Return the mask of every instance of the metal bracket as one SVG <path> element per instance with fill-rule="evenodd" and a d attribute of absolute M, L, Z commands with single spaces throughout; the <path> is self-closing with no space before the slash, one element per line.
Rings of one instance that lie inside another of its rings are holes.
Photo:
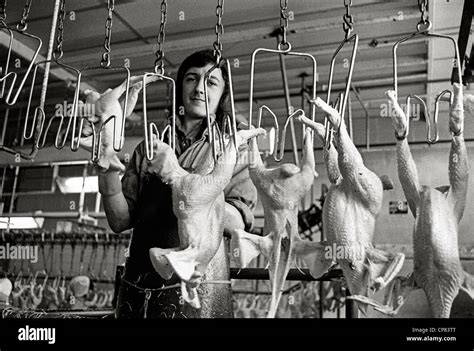
<path fill-rule="evenodd" d="M 396 97 L 398 98 L 398 83 L 397 50 L 400 44 L 405 43 L 418 36 L 423 36 L 448 40 L 453 44 L 454 50 L 454 58 L 453 67 L 456 68 L 458 82 L 460 82 L 462 91 L 462 79 L 460 66 L 461 64 L 457 42 L 453 37 L 447 35 L 432 33 L 428 33 L 428 30 L 432 27 L 428 20 L 428 25 L 422 28 L 417 25 L 417 31 L 397 41 L 394 45 L 392 50 L 393 58 L 393 67 L 394 89 Z M 422 104 L 425 113 L 426 121 L 428 126 L 427 141 L 430 144 L 434 144 L 439 140 L 438 125 L 438 114 L 439 108 L 438 106 L 444 96 L 451 91 L 445 90 L 438 94 L 435 100 L 435 107 L 433 120 L 432 122 L 431 114 L 424 100 L 416 95 L 409 95 L 407 98 L 407 112 L 406 110 L 407 117 L 409 120 L 410 108 L 410 98 L 414 98 Z M 452 103 L 452 93 L 450 99 Z"/>
<path fill-rule="evenodd" d="M 281 45 L 278 45 L 278 49 L 274 49 L 258 48 L 252 53 L 251 62 L 250 89 L 249 87 L 249 130 L 252 126 L 253 112 L 253 98 L 254 92 L 255 70 L 255 63 L 257 54 L 263 52 L 281 55 L 285 55 L 309 58 L 311 60 L 313 69 L 312 78 L 311 101 L 316 99 L 316 88 L 317 62 L 313 55 L 307 53 L 291 52 L 291 43 L 287 43 L 287 48 L 282 49 Z M 283 131 L 282 143 L 280 143 L 280 156 L 277 158 L 277 149 L 275 146 L 274 155 L 274 161 L 280 162 L 283 157 L 286 128 L 291 118 L 293 118 L 297 112 L 305 114 L 303 110 L 299 109 L 294 112 L 286 119 Z M 310 104 L 310 110 L 311 120 L 315 122 L 315 111 L 314 104 Z M 259 119 L 261 119 L 262 107 L 273 114 L 275 120 L 276 117 L 269 107 L 264 105 L 259 108 Z M 276 119 L 277 126 L 278 126 L 278 122 Z M 281 146 L 283 142 L 283 147 Z"/>

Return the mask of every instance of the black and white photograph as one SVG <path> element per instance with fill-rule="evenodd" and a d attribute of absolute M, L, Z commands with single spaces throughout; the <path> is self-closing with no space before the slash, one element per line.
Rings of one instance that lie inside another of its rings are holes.
<path fill-rule="evenodd" d="M 176 326 L 176 336 L 186 339 L 185 327 L 204 340 L 208 333 L 228 327 L 234 337 L 249 335 L 265 337 L 268 328 L 300 330 L 302 334 L 291 334 L 294 341 L 315 337 L 367 347 L 359 337 L 406 348 L 474 349 L 474 127 L 474 0 L 0 0 L 0 350 L 60 349 L 82 337 L 92 343 L 103 331 L 112 345 L 121 345 L 120 335 L 161 339 Z"/>

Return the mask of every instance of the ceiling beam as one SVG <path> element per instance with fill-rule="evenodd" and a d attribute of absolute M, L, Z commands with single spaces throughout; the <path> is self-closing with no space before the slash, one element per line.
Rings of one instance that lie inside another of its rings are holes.
<path fill-rule="evenodd" d="M 190 37 L 188 34 L 185 38 L 179 39 L 172 39 L 170 35 L 166 42 L 165 48 L 167 52 L 194 50 L 206 47 L 215 40 L 215 34 L 209 34 Z M 230 45 L 238 43 L 260 40 L 275 30 L 275 24 L 254 28 L 250 28 L 225 32 L 225 44 Z M 339 17 L 336 18 L 328 18 L 317 22 L 313 19 L 305 21 L 295 21 L 291 26 L 291 33 L 316 33 L 320 31 L 327 30 L 336 29 L 341 27 L 341 21 Z M 140 40 L 140 45 L 132 46 L 130 42 L 122 44 L 114 44 L 113 57 L 118 60 L 128 58 L 140 57 L 144 55 L 149 55 L 156 50 L 156 43 L 145 45 Z M 368 13 L 359 16 L 356 23 L 357 27 L 394 22 L 394 15 L 383 15 L 369 11 Z M 82 50 L 74 51 L 74 55 L 69 58 L 68 63 L 80 63 L 96 60 L 97 56 L 96 48 L 91 50 Z M 404 14 L 404 21 L 411 20 L 419 17 L 419 13 L 416 11 Z"/>

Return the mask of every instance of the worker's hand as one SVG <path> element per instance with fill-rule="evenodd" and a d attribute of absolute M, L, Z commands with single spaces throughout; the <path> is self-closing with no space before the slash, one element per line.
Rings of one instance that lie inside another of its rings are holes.
<path fill-rule="evenodd" d="M 89 90 L 84 91 L 86 98 L 85 104 L 89 107 L 84 110 L 89 112 L 89 115 L 82 116 L 87 118 L 82 129 L 80 145 L 87 150 L 92 152 L 95 143 L 95 148 L 98 148 L 100 153 L 98 162 L 96 164 L 101 172 L 112 171 L 125 171 L 125 167 L 121 162 L 114 148 L 120 144 L 120 136 L 127 117 L 133 112 L 138 99 L 138 95 L 144 84 L 149 84 L 159 78 L 152 76 L 143 81 L 143 76 L 132 76 L 129 81 L 129 92 L 126 110 L 124 111 L 125 94 L 127 87 L 127 80 L 113 89 L 108 89 L 101 94 L 95 91 Z M 101 135 L 101 145 L 97 145 L 99 134 Z M 115 116 L 115 119 L 109 120 L 110 116 Z M 95 130 L 96 138 L 92 138 Z"/>

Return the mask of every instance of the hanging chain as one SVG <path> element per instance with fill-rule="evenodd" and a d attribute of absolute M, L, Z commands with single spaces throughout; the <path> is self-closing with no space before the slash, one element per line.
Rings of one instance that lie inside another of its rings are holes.
<path fill-rule="evenodd" d="M 164 75 L 164 55 L 163 46 L 165 39 L 165 28 L 167 20 L 167 1 L 163 0 L 161 4 L 161 19 L 158 37 L 157 38 L 157 42 L 158 46 L 155 53 L 156 57 L 154 65 L 155 65 L 155 73 L 159 74 Z"/>
<path fill-rule="evenodd" d="M 106 35 L 105 34 L 104 47 L 105 51 L 102 56 L 102 59 L 100 65 L 103 68 L 107 68 L 109 67 L 111 62 L 110 58 L 111 44 L 111 33 L 113 22 L 113 16 L 114 6 L 115 0 L 108 0 L 108 16 L 105 23 Z"/>
<path fill-rule="evenodd" d="M 17 26 L 17 30 L 22 32 L 26 30 L 28 25 L 27 24 L 27 18 L 28 18 L 31 6 L 32 0 L 26 0 L 22 15 L 20 22 Z"/>
<path fill-rule="evenodd" d="M 418 0 L 418 4 L 421 15 L 420 20 L 417 25 L 417 30 L 419 31 L 423 31 L 428 30 L 431 26 L 430 21 L 429 21 L 427 12 L 428 2 L 427 0 Z"/>
<path fill-rule="evenodd" d="M 1 0 L 0 3 L 0 22 L 5 22 L 6 18 L 6 10 L 7 0 Z"/>
<path fill-rule="evenodd" d="M 221 37 L 224 33 L 224 28 L 222 22 L 222 17 L 224 13 L 224 0 L 218 0 L 217 3 L 216 10 L 217 22 L 215 26 L 216 41 L 213 43 L 214 53 L 214 54 L 216 58 L 216 62 L 219 63 L 221 58 L 222 49 L 223 47 L 221 41 Z"/>
<path fill-rule="evenodd" d="M 67 0 L 61 0 L 60 5 L 58 16 L 58 21 L 56 39 L 56 48 L 53 53 L 53 57 L 55 61 L 56 60 L 60 59 L 63 55 L 63 40 L 64 24 L 65 14 L 66 16 L 65 9 L 65 1 Z"/>
<path fill-rule="evenodd" d="M 280 0 L 280 26 L 282 38 L 281 41 L 278 46 L 278 49 L 284 49 L 289 47 L 289 44 L 287 40 L 287 31 L 289 19 L 289 15 L 286 11 L 288 7 L 288 0 Z"/>
<path fill-rule="evenodd" d="M 346 9 L 346 12 L 343 17 L 343 29 L 345 33 L 345 39 L 347 40 L 353 30 L 353 24 L 354 26 L 353 17 L 350 13 L 350 8 L 352 5 L 352 0 L 344 0 L 344 5 Z"/>

